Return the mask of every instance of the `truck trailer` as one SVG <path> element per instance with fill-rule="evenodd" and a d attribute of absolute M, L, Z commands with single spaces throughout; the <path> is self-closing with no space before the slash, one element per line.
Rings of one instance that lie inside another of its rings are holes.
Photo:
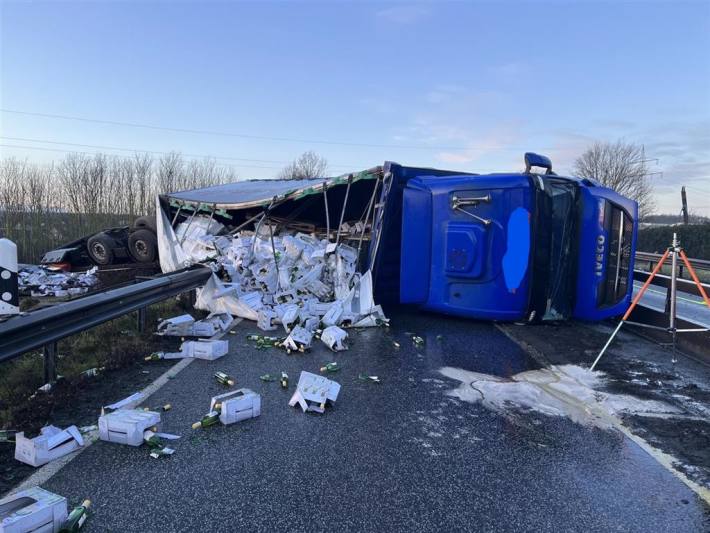
<path fill-rule="evenodd" d="M 568 319 L 600 320 L 623 313 L 630 304 L 638 210 L 637 203 L 592 180 L 556 175 L 547 157 L 527 152 L 524 172 L 483 174 L 405 166 L 392 162 L 361 172 L 330 178 L 299 180 L 252 180 L 160 195 L 157 228 L 160 262 L 164 273 L 190 265 L 173 230 L 182 222 L 189 224 L 198 216 L 221 222 L 226 234 L 257 227 L 265 218 L 272 224 L 326 237 L 333 243 L 347 243 L 357 250 L 360 271 L 371 270 L 375 297 L 380 304 L 408 304 L 430 311 L 484 320 L 529 321 Z"/>

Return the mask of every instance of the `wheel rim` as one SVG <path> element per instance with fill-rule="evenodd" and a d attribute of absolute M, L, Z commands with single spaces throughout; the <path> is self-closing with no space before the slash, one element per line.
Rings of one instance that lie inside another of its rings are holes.
<path fill-rule="evenodd" d="M 96 244 L 95 242 L 92 248 L 94 255 L 98 260 L 102 261 L 106 260 L 107 256 L 107 251 L 103 244 L 97 242 Z"/>
<path fill-rule="evenodd" d="M 135 242 L 135 248 L 137 255 L 138 255 L 142 257 L 147 257 L 149 252 L 148 250 L 148 246 L 146 242 L 141 240 L 139 240 Z"/>

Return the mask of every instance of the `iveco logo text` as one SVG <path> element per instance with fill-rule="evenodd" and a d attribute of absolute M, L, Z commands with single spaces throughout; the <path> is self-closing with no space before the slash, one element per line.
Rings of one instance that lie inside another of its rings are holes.
<path fill-rule="evenodd" d="M 604 235 L 599 235 L 597 238 L 595 257 L 595 274 L 598 278 L 603 276 L 603 263 L 605 244 L 605 239 Z"/>

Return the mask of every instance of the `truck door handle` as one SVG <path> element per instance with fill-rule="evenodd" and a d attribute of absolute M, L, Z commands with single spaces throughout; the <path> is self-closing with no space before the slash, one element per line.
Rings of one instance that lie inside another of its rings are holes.
<path fill-rule="evenodd" d="M 457 196 L 452 196 L 452 208 L 457 209 L 462 206 L 469 206 L 467 205 L 475 206 L 482 202 L 489 203 L 491 202 L 491 197 L 490 193 L 486 195 L 481 197 L 465 197 L 461 198 Z"/>
<path fill-rule="evenodd" d="M 487 227 L 491 224 L 491 220 L 483 218 L 473 213 L 462 208 L 462 206 L 472 206 L 474 207 L 483 202 L 488 203 L 492 202 L 490 193 L 481 197 L 468 197 L 460 198 L 456 196 L 452 196 L 452 209 L 460 211 L 470 216 Z"/>

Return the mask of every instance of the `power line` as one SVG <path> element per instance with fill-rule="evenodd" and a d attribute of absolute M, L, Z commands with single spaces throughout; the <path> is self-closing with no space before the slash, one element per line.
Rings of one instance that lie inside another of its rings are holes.
<path fill-rule="evenodd" d="M 169 154 L 170 152 L 159 151 L 143 149 L 138 149 L 98 145 L 63 142 L 56 141 L 17 137 L 3 136 L 0 135 L 0 139 L 16 141 L 33 142 L 59 145 L 120 151 L 146 153 L 165 155 Z M 240 158 L 225 156 L 219 156 L 204 154 L 200 154 L 180 153 L 187 157 L 197 157 L 224 160 L 281 164 L 285 165 L 292 163 L 289 161 L 269 160 Z M 335 167 L 350 168 L 348 169 L 359 168 L 357 165 L 333 165 L 329 164 L 328 166 Z"/>
<path fill-rule="evenodd" d="M 89 155 L 103 155 L 99 152 L 91 152 L 75 150 L 57 149 L 44 147 L 21 145 L 16 145 L 0 143 L 0 147 L 13 148 L 32 150 L 46 151 L 64 153 L 73 153 Z M 245 168 L 257 168 L 264 169 L 281 170 L 282 167 L 252 165 L 219 165 L 224 167 Z"/>
<path fill-rule="evenodd" d="M 340 141 L 333 141 L 284 137 L 275 137 L 254 135 L 242 133 L 216 131 L 212 130 L 202 130 L 186 128 L 177 128 L 138 123 L 96 119 L 66 115 L 22 111 L 0 108 L 0 112 L 15 114 L 86 122 L 93 123 L 166 131 L 170 131 L 195 134 L 242 138 L 258 140 L 284 142 L 296 142 L 300 143 L 334 145 L 366 147 L 429 150 L 465 150 L 467 147 L 462 147 L 418 145 L 403 145 L 363 143 Z"/>

